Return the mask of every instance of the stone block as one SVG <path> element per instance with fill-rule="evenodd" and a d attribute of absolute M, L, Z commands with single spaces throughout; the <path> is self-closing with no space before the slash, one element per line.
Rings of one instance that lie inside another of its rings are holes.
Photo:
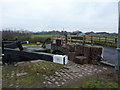
<path fill-rule="evenodd" d="M 89 58 L 84 56 L 76 56 L 75 59 L 75 63 L 82 64 L 88 64 L 89 62 Z"/>
<path fill-rule="evenodd" d="M 75 52 L 69 52 L 68 55 L 68 60 L 73 61 L 74 61 L 76 54 Z"/>
<path fill-rule="evenodd" d="M 83 56 L 84 54 L 84 45 L 75 45 L 75 51 L 77 56 Z"/>
<path fill-rule="evenodd" d="M 66 44 L 65 47 L 66 48 L 70 51 L 73 52 L 75 51 L 75 46 L 72 44 Z"/>
<path fill-rule="evenodd" d="M 87 46 L 89 45 L 85 46 L 84 47 L 84 56 L 86 57 L 90 57 L 91 55 L 91 46 Z"/>
<path fill-rule="evenodd" d="M 91 58 L 94 59 L 100 60 L 102 56 L 103 52 L 103 47 L 99 46 L 91 46 Z"/>

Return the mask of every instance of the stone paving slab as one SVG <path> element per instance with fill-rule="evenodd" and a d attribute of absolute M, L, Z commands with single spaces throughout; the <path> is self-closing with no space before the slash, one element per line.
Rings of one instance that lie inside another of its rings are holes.
<path fill-rule="evenodd" d="M 0 66 L 0 90 L 2 89 L 2 66 Z"/>
<path fill-rule="evenodd" d="M 42 87 L 50 88 L 59 87 L 63 87 L 70 82 L 72 82 L 72 80 L 75 80 L 73 81 L 81 79 L 85 77 L 91 76 L 97 74 L 107 71 L 109 69 L 106 67 L 102 67 L 97 65 L 87 64 L 82 65 L 73 63 L 72 61 L 69 61 L 68 64 L 67 64 L 62 68 L 54 73 L 53 75 L 49 76 L 45 76 L 45 79 L 42 84 Z"/>

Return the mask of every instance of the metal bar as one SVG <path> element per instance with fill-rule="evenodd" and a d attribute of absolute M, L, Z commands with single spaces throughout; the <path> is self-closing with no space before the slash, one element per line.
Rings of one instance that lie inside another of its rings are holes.
<path fill-rule="evenodd" d="M 120 0 L 118 3 L 118 11 L 119 15 L 118 28 L 118 37 L 117 50 L 117 57 L 115 65 L 115 70 L 118 71 L 119 71 L 120 61 Z"/>

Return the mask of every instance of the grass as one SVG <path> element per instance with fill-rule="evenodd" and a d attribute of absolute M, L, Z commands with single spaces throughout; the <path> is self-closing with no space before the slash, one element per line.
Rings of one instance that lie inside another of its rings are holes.
<path fill-rule="evenodd" d="M 19 64 L 15 66 L 11 65 L 7 65 L 3 66 L 2 71 L 3 71 L 2 74 L 3 78 L 2 76 L 3 80 L 3 89 L 4 87 L 11 88 L 17 87 L 21 88 L 34 87 L 36 86 L 34 85 L 40 84 L 44 79 L 44 75 L 50 75 L 52 74 L 57 70 L 63 66 L 60 64 L 55 63 L 51 62 L 43 61 L 39 61 L 41 62 L 35 62 L 37 63 L 33 62 L 34 63 L 29 62 L 19 65 L 21 64 Z M 27 73 L 23 75 L 19 75 L 22 73 Z"/>
<path fill-rule="evenodd" d="M 107 43 L 96 41 L 95 40 L 94 44 L 106 46 L 113 47 L 117 47 L 117 44 L 111 44 L 113 43 L 109 44 L 111 43 Z"/>
<path fill-rule="evenodd" d="M 120 88 L 116 82 L 108 82 L 107 80 L 100 78 L 102 79 L 98 78 L 100 79 L 94 78 L 86 78 L 82 83 L 77 86 L 73 87 L 76 88 L 80 88 L 78 89 L 87 88 Z"/>
<path fill-rule="evenodd" d="M 31 43 L 27 44 L 21 44 L 24 46 L 32 45 L 36 45 L 36 43 Z"/>
<path fill-rule="evenodd" d="M 110 41 L 114 42 L 116 40 L 114 39 L 118 37 L 107 37 L 107 41 Z M 105 37 L 100 37 L 100 41 L 104 41 L 104 43 L 106 38 Z M 94 41 L 99 41 L 99 37 L 93 37 Z M 91 37 L 86 37 L 86 40 L 90 41 L 91 39 Z"/>
<path fill-rule="evenodd" d="M 39 37 L 49 37 L 56 36 L 60 36 L 60 34 L 45 34 L 41 35 L 32 35 L 32 38 Z"/>

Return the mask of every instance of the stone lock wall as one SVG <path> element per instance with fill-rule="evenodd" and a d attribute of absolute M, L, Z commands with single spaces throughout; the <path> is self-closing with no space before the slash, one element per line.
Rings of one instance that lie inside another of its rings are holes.
<path fill-rule="evenodd" d="M 84 45 L 67 44 L 66 46 L 67 50 L 68 48 L 70 52 L 69 51 L 68 56 L 69 60 L 78 62 L 79 60 L 81 64 L 81 62 L 84 63 L 89 63 L 93 60 L 97 60 L 97 61 L 101 60 L 103 52 L 103 47 L 99 46 Z"/>

